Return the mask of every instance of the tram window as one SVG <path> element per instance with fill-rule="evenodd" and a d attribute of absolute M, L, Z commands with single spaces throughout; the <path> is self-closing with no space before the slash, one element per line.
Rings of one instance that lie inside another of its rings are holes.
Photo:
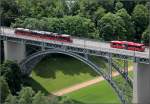
<path fill-rule="evenodd" d="M 112 43 L 112 45 L 118 45 L 116 43 Z"/>
<path fill-rule="evenodd" d="M 130 48 L 134 48 L 134 46 L 130 45 L 127 46 Z"/>
<path fill-rule="evenodd" d="M 135 46 L 135 48 L 142 48 L 139 46 Z"/>
<path fill-rule="evenodd" d="M 141 46 L 141 48 L 145 48 L 145 46 Z"/>

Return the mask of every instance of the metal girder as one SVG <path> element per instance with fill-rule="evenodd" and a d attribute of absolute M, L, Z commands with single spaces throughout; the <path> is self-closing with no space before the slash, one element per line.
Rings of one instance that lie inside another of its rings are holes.
<path fill-rule="evenodd" d="M 128 79 L 128 61 L 124 60 L 124 74 L 126 79 Z"/>
<path fill-rule="evenodd" d="M 112 78 L 112 54 L 110 54 L 108 59 L 109 63 L 109 76 L 111 80 Z"/>
<path fill-rule="evenodd" d="M 113 67 L 118 73 L 119 71 L 119 73 L 122 77 L 121 76 L 119 80 L 117 80 L 113 77 L 110 78 L 108 77 L 110 80 L 114 80 L 119 88 L 123 90 L 122 91 L 126 98 L 124 99 L 128 100 L 126 101 L 131 103 L 132 100 L 133 86 L 132 80 L 128 77 L 128 74 L 125 74 L 123 69 L 123 72 L 122 69 L 116 64 L 114 60 L 110 60 L 110 57 L 106 57 L 105 59 L 104 57 L 104 61 L 108 63 L 109 72 L 111 70 L 110 67 L 111 65 L 111 69 Z M 106 72 L 105 72 L 106 74 L 108 73 Z"/>
<path fill-rule="evenodd" d="M 122 76 L 127 82 L 130 86 L 132 89 L 133 87 L 133 85 L 132 80 L 129 76 L 124 74 L 124 70 L 123 72 L 122 69 L 116 64 L 114 60 L 112 61 L 112 65 L 116 71 L 120 73 L 121 76 L 122 74 Z"/>
<path fill-rule="evenodd" d="M 109 54 L 112 54 L 112 58 L 127 60 L 131 60 L 138 63 L 144 63 L 148 64 L 150 60 L 148 59 L 150 58 L 144 58 L 132 56 L 124 54 L 124 56 L 121 52 L 121 54 L 113 53 L 105 51 L 104 51 L 105 49 L 96 50 L 92 49 L 90 49 L 82 47 L 76 47 L 69 45 L 64 44 L 60 42 L 61 43 L 55 43 L 57 42 L 53 41 L 50 43 L 48 43 L 36 40 L 30 40 L 22 39 L 14 37 L 4 36 L 6 35 L 0 35 L 1 38 L 0 39 L 2 40 L 15 42 L 20 43 L 29 44 L 43 47 L 47 48 L 51 48 L 63 50 L 66 49 L 64 50 L 78 53 L 85 53 L 89 55 L 100 56 L 105 57 L 109 57 Z M 121 51 L 126 51 L 124 50 L 123 50 Z"/>
<path fill-rule="evenodd" d="M 27 57 L 20 63 L 20 67 L 21 67 L 23 73 L 26 74 L 30 74 L 30 73 L 32 69 L 35 65 L 37 63 L 45 56 L 49 54 L 56 53 L 58 53 L 68 55 L 73 57 L 83 62 L 89 66 L 96 72 L 100 75 L 103 76 L 116 92 L 118 95 L 120 99 L 123 104 L 129 104 L 131 101 L 126 98 L 127 94 L 125 93 L 124 92 L 121 87 L 118 87 L 118 84 L 112 79 L 111 81 L 111 79 L 106 76 L 108 76 L 104 71 L 103 69 L 99 67 L 89 60 L 83 56 L 76 54 L 78 53 L 73 53 L 68 51 L 64 51 L 56 49 L 49 49 L 49 50 L 37 52 Z M 35 64 L 32 63 L 35 61 Z"/>

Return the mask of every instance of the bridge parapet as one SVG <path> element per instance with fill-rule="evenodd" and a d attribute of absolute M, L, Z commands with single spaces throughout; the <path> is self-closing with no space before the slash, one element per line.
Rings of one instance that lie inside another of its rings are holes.
<path fill-rule="evenodd" d="M 78 53 L 82 53 L 91 55 L 98 56 L 109 57 L 111 53 L 112 57 L 112 58 L 116 58 L 120 59 L 133 61 L 137 63 L 146 63 L 146 64 L 150 63 L 149 59 L 149 55 L 148 52 L 146 53 L 132 51 L 119 49 L 106 48 L 102 47 L 85 46 L 81 45 L 82 44 L 72 43 L 65 43 L 59 42 L 43 39 L 27 37 L 27 36 L 20 37 L 19 35 L 19 37 L 15 35 L 11 35 L 1 34 L 0 37 L 1 40 L 9 41 L 14 42 L 26 44 L 29 44 L 42 47 L 47 48 L 61 49 L 62 50 L 74 52 Z"/>

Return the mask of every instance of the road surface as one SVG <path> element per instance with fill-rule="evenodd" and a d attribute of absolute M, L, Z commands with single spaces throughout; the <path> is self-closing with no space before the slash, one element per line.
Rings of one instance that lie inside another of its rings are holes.
<path fill-rule="evenodd" d="M 27 36 L 17 35 L 14 33 L 14 29 L 8 28 L 2 28 L 1 31 L 2 29 L 2 34 L 7 36 L 20 38 L 25 39 L 39 41 L 49 43 L 60 44 L 76 47 L 90 49 L 99 51 L 110 52 L 112 53 L 125 55 L 134 56 L 142 58 L 149 58 L 149 50 L 150 49 L 146 48 L 145 52 L 139 52 L 135 51 L 135 52 L 133 51 L 121 49 L 111 48 L 109 43 L 102 42 L 88 39 L 85 39 L 73 38 L 73 43 L 65 43 L 51 40 L 38 38 Z"/>

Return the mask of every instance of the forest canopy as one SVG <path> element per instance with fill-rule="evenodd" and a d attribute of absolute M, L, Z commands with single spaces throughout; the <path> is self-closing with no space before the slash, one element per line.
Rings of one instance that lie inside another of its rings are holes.
<path fill-rule="evenodd" d="M 79 36 L 83 37 L 94 38 L 106 41 L 114 40 L 128 40 L 138 42 L 142 42 L 147 43 L 148 35 L 146 35 L 148 30 L 150 2 L 142 0 L 143 1 L 135 0 L 128 1 L 126 0 L 1 0 L 1 4 L 0 8 L 1 12 L 1 24 L 5 26 L 22 27 L 32 29 L 43 30 L 61 33 L 69 34 L 75 36 Z"/>

